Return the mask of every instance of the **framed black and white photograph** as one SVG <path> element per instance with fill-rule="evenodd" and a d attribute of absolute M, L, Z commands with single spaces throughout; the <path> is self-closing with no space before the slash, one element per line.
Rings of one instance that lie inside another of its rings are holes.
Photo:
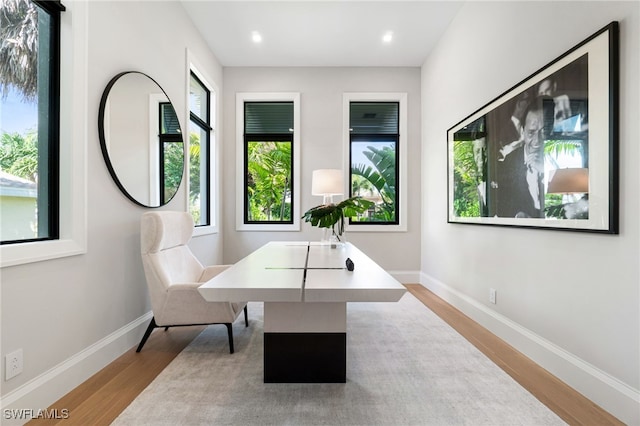
<path fill-rule="evenodd" d="M 618 24 L 613 22 L 495 99 L 448 130 L 448 223 L 460 223 L 557 229 L 617 234 L 618 228 Z"/>

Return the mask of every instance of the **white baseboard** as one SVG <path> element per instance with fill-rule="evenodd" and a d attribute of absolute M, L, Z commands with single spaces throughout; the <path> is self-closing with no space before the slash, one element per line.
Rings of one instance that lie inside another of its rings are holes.
<path fill-rule="evenodd" d="M 28 418 L 16 419 L 14 414 L 24 410 L 23 415 L 30 416 L 30 409 L 35 413 L 46 408 L 92 376 L 132 347 L 137 344 L 152 315 L 151 311 L 131 322 L 90 346 L 4 396 L 0 402 L 2 421 L 2 425 L 22 425 L 31 419 Z"/>
<path fill-rule="evenodd" d="M 391 275 L 397 280 L 403 284 L 415 284 L 420 283 L 420 271 L 388 271 L 390 275 Z"/>
<path fill-rule="evenodd" d="M 631 425 L 640 423 L 640 391 L 635 389 L 540 336 L 525 328 L 477 301 L 422 272 L 420 283 L 425 287 L 531 359 L 552 374 L 625 423 Z"/>

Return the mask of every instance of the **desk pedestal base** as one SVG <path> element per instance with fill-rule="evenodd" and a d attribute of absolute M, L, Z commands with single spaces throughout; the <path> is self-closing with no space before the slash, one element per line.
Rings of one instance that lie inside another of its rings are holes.
<path fill-rule="evenodd" d="M 264 383 L 346 383 L 346 333 L 270 333 L 264 332 Z"/>
<path fill-rule="evenodd" d="M 346 302 L 264 302 L 264 383 L 346 383 Z"/>

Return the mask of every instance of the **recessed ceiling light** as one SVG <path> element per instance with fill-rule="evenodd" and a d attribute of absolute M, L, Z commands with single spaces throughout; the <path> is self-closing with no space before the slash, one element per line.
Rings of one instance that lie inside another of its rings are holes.
<path fill-rule="evenodd" d="M 258 43 L 262 42 L 262 38 L 261 34 L 256 31 L 253 31 L 252 34 L 252 40 L 254 43 Z"/>
<path fill-rule="evenodd" d="M 393 37 L 393 33 L 392 31 L 388 31 L 383 35 L 382 39 L 384 43 L 389 43 L 392 41 Z"/>

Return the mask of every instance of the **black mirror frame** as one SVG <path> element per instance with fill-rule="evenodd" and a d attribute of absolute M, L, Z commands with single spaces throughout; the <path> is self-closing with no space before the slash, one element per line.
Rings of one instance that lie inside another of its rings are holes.
<path fill-rule="evenodd" d="M 101 150 L 105 163 L 110 174 L 116 185 L 125 196 L 136 205 L 147 208 L 159 208 L 169 203 L 176 195 L 184 177 L 184 167 L 186 155 L 184 148 L 184 136 L 183 139 L 183 162 L 182 173 L 180 183 L 171 197 L 162 204 L 157 205 L 148 205 L 141 202 L 129 193 L 118 177 L 110 158 L 106 143 L 104 118 L 106 105 L 109 94 L 116 82 L 122 77 L 129 74 L 138 74 L 147 78 L 157 85 L 157 86 L 164 94 L 173 107 L 172 102 L 160 84 L 147 74 L 137 71 L 125 71 L 115 75 L 106 86 L 104 90 L 100 101 L 98 117 L 98 131 Z"/>

